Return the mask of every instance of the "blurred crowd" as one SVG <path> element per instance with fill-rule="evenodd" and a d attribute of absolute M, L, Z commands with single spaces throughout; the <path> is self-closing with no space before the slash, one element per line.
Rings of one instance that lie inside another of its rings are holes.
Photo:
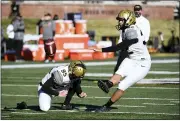
<path fill-rule="evenodd" d="M 25 26 L 24 21 L 22 16 L 18 13 L 17 15 L 13 16 L 11 21 L 9 25 L 8 25 L 6 29 L 6 33 L 8 38 L 4 38 L 5 30 L 4 31 L 2 27 L 1 36 L 2 34 L 1 43 L 2 43 L 1 48 L 1 59 L 2 57 L 5 53 L 15 53 L 16 57 L 16 61 L 21 61 L 23 60 L 21 52 L 23 47 L 23 42 L 25 30 Z"/>
<path fill-rule="evenodd" d="M 163 33 L 160 31 L 156 34 L 158 35 L 154 37 L 150 37 L 149 42 L 148 40 L 147 46 L 150 48 L 154 48 L 157 52 L 166 53 L 171 53 L 180 52 L 180 45 L 179 47 L 180 43 L 180 39 L 179 37 L 175 35 L 175 31 L 174 30 L 170 30 L 171 35 L 168 39 L 167 42 L 163 41 L 165 40 L 164 37 Z"/>
<path fill-rule="evenodd" d="M 10 15 L 11 21 L 7 27 L 6 29 L 1 28 L 1 58 L 3 58 L 5 53 L 14 53 L 16 57 L 16 62 L 23 61 L 22 52 L 24 42 L 23 42 L 25 31 L 25 25 L 24 20 L 19 11 L 19 5 L 14 2 L 13 2 L 11 6 L 11 11 Z M 150 34 L 150 24 L 148 20 L 140 14 L 142 14 L 142 8 L 140 5 L 136 5 L 135 7 L 134 5 L 134 11 L 136 15 L 137 18 L 136 23 L 141 29 L 143 34 L 147 37 L 147 41 L 145 38 L 145 42 L 146 42 L 148 47 L 150 48 L 154 48 L 157 52 L 165 52 L 169 53 L 178 52 L 180 51 L 180 46 L 179 48 L 180 41 L 178 36 L 175 36 L 175 31 L 173 30 L 169 31 L 171 32 L 171 36 L 168 40 L 168 44 L 165 44 L 164 37 L 163 33 L 158 31 L 157 36 L 149 38 Z M 53 17 L 50 13 L 46 13 L 37 23 L 37 25 L 39 29 L 39 34 L 42 33 L 45 46 L 47 42 L 52 41 L 54 42 L 53 37 L 54 39 L 55 33 L 55 20 L 59 20 L 59 16 L 55 14 Z M 97 44 L 95 38 L 95 30 L 91 31 L 87 31 L 87 34 L 89 34 L 90 39 L 88 42 L 88 46 L 93 46 Z M 54 53 L 50 53 L 51 57 L 46 53 L 45 63 L 50 61 L 54 62 L 53 57 L 54 57 Z M 41 32 L 40 28 L 43 28 L 43 32 Z M 5 31 L 7 35 L 7 39 L 5 36 Z M 121 38 L 121 34 L 120 33 L 120 37 L 119 42 Z M 144 23 L 144 25 L 142 21 L 146 22 Z M 46 52 L 46 47 L 45 50 Z"/>

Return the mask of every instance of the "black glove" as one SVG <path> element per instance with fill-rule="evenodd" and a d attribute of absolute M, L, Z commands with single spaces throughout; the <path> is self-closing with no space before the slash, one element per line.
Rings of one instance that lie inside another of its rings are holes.
<path fill-rule="evenodd" d="M 64 110 L 73 110 L 73 106 L 69 104 L 68 105 L 62 104 L 61 109 Z"/>

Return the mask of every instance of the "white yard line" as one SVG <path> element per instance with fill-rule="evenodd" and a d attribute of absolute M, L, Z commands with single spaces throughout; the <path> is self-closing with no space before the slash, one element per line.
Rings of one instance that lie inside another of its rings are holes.
<path fill-rule="evenodd" d="M 145 107 L 147 106 L 142 106 L 138 105 L 140 106 L 130 105 L 113 105 L 113 107 L 128 107 L 126 108 L 131 107 L 129 108 L 134 108 L 139 107 L 137 108 L 141 107 Z"/>
<path fill-rule="evenodd" d="M 3 116 L 2 114 L 1 118 L 7 118 L 11 116 Z"/>
<path fill-rule="evenodd" d="M 1 68 L 3 69 L 7 69 L 22 68 L 37 68 L 52 67 L 61 65 L 65 65 L 69 63 L 56 63 L 54 64 L 28 64 L 16 65 L 18 64 L 14 65 L 2 65 Z M 116 61 L 111 61 L 107 62 L 85 62 L 86 65 L 89 66 L 108 65 L 115 65 L 116 63 Z M 170 60 L 152 60 L 152 63 L 179 63 L 179 60 L 177 59 L 170 59 L 172 60 L 168 59 Z"/>
<path fill-rule="evenodd" d="M 3 110 L 13 111 L 20 110 L 15 108 L 10 108 L 6 109 L 2 108 L 0 109 Z M 29 111 L 31 109 L 22 109 L 25 111 Z"/>
<path fill-rule="evenodd" d="M 166 87 L 168 88 L 164 87 L 130 87 L 128 88 L 142 89 L 161 89 L 165 90 L 163 89 L 175 90 L 179 90 L 179 88 L 174 88 Z M 1 84 L 1 86 L 5 86 L 9 87 L 7 86 L 11 87 L 15 87 L 19 86 L 26 87 L 38 87 L 38 83 L 37 85 L 31 85 L 17 84 Z M 80 87 L 87 88 L 100 88 L 97 86 L 82 86 Z M 114 88 L 118 88 L 116 87 L 111 87 Z"/>
<path fill-rule="evenodd" d="M 110 77 L 114 74 L 108 73 L 86 73 L 85 76 L 88 77 Z M 154 74 L 165 75 L 172 74 L 170 75 L 174 74 L 175 75 L 180 73 L 178 72 L 164 71 L 149 71 L 148 74 Z M 13 77 L 5 77 L 8 78 L 15 78 Z M 41 78 L 35 77 L 36 79 L 40 79 Z M 23 77 L 18 77 L 21 78 L 25 78 Z M 29 78 L 29 79 L 33 79 L 31 78 L 33 77 Z M 24 72 L 20 73 L 23 74 L 23 73 Z M 24 74 L 26 74 L 25 72 Z"/>
<path fill-rule="evenodd" d="M 175 90 L 179 90 L 179 88 L 175 88 L 165 87 L 131 87 L 129 88 L 133 88 L 137 89 L 135 88 L 140 89 L 164 89 L 162 90 L 166 89 Z"/>
<path fill-rule="evenodd" d="M 160 84 L 165 83 L 163 84 L 170 83 L 176 83 L 176 84 L 180 83 L 179 78 L 158 78 L 154 79 L 143 79 L 137 82 L 137 84 Z M 41 78 L 33 77 L 6 77 L 4 78 L 11 79 L 32 79 L 41 80 Z M 95 76 L 93 77 L 98 77 L 98 75 L 97 74 L 94 74 L 90 76 L 92 77 Z M 108 76 L 109 77 L 108 75 L 104 75 L 103 77 L 104 77 Z M 95 78 L 94 81 L 96 81 Z M 101 75 L 100 77 L 102 77 Z M 93 82 L 93 79 L 92 80 Z"/>
<path fill-rule="evenodd" d="M 130 105 L 115 105 L 111 106 L 115 108 L 117 107 L 121 107 L 132 108 L 138 108 L 136 107 L 141 108 L 145 108 L 147 106 L 142 106 Z M 79 107 L 78 109 L 79 109 L 83 110 L 84 108 L 84 110 L 88 108 L 84 107 Z"/>
<path fill-rule="evenodd" d="M 149 71 L 148 75 L 149 74 L 179 74 L 179 72 L 175 72 L 167 71 Z"/>
<path fill-rule="evenodd" d="M 159 106 L 164 105 L 176 105 L 174 104 L 164 104 L 152 103 L 142 103 L 145 105 L 161 105 Z"/>
<path fill-rule="evenodd" d="M 35 113 L 31 112 L 12 112 L 10 113 L 16 114 L 20 114 L 33 115 L 45 114 L 47 113 L 43 113 L 33 112 Z"/>
<path fill-rule="evenodd" d="M 168 98 L 170 99 L 166 98 L 139 98 L 133 97 L 135 98 L 122 98 L 120 99 L 129 100 L 168 100 L 177 101 L 180 99 L 174 99 Z M 5 96 L 16 97 L 39 97 L 36 95 L 23 95 L 9 94 L 3 94 L 2 92 L 1 96 Z M 85 98 L 92 99 L 108 99 L 111 97 L 105 97 L 91 96 L 92 97 L 87 97 Z M 74 96 L 74 98 L 78 98 L 80 97 Z M 57 97 L 60 98 L 62 97 Z"/>
<path fill-rule="evenodd" d="M 180 114 L 172 113 L 155 113 L 141 112 L 103 112 L 101 113 L 115 114 L 132 114 L 147 115 L 178 115 Z M 31 115 L 46 114 L 48 113 L 38 113 L 24 112 L 11 112 L 11 113 L 16 114 L 20 114 Z M 57 112 L 67 112 L 71 113 L 75 112 L 79 112 L 80 111 L 74 110 L 70 110 L 72 111 L 66 110 L 50 110 L 48 111 Z M 94 113 L 93 111 L 92 113 Z"/>
<path fill-rule="evenodd" d="M 93 77 L 110 77 L 114 74 L 108 73 L 86 73 L 85 76 L 90 77 L 88 76 Z M 179 72 L 175 72 L 165 71 L 149 71 L 148 74 L 159 74 L 163 75 L 172 74 L 179 74 Z"/>
<path fill-rule="evenodd" d="M 124 113 L 129 114 L 134 114 L 147 115 L 180 115 L 180 114 L 172 113 L 174 114 L 168 113 L 155 113 L 141 112 L 103 112 L 103 113 L 116 114 L 114 113 L 121 114 L 126 114 Z"/>
<path fill-rule="evenodd" d="M 132 114 L 147 115 L 178 115 L 180 114 L 172 113 L 156 113 L 142 112 L 101 112 L 103 113 L 116 114 L 114 113 L 121 114 Z M 15 111 L 17 112 L 10 112 L 14 114 L 30 115 L 31 115 L 46 114 L 48 113 L 44 113 L 34 112 L 35 113 L 31 112 L 19 112 Z M 67 112 L 71 113 L 76 112 L 80 112 L 77 110 L 48 110 L 51 112 Z M 114 107 L 144 107 L 142 106 L 136 106 L 122 105 L 114 105 Z M 87 109 L 86 107 L 82 107 L 78 109 L 84 110 Z M 19 110 L 17 109 L 12 109 L 15 110 Z M 25 110 L 29 110 L 31 109 L 27 109 Z"/>
<path fill-rule="evenodd" d="M 169 102 L 176 103 L 180 103 L 180 101 L 171 101 Z"/>

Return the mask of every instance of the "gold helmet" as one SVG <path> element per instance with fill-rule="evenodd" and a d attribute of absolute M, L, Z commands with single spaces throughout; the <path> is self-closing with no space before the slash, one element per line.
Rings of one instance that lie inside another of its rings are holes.
<path fill-rule="evenodd" d="M 76 61 L 72 61 L 69 65 L 69 74 L 71 79 L 78 78 L 83 78 L 86 72 L 86 67 L 83 63 L 82 61 L 78 60 Z"/>
<path fill-rule="evenodd" d="M 118 23 L 118 25 L 116 25 L 116 28 L 118 31 L 122 29 L 128 28 L 130 26 L 135 24 L 136 22 L 136 18 L 134 12 L 129 10 L 123 10 L 119 12 L 116 18 L 116 20 L 120 21 Z M 123 23 L 120 22 L 124 21 L 123 22 Z"/>

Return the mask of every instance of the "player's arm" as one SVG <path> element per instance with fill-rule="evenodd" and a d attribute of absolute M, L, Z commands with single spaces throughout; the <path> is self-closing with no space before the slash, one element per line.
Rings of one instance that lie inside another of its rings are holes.
<path fill-rule="evenodd" d="M 67 95 L 63 104 L 61 108 L 65 110 L 72 110 L 73 108 L 71 104 L 70 106 L 70 101 L 71 101 L 74 94 L 76 93 L 78 97 L 82 98 L 86 96 L 86 93 L 85 95 L 83 91 L 82 93 L 82 89 L 80 85 L 81 80 L 76 80 L 72 85 L 72 87 L 70 87 Z"/>
<path fill-rule="evenodd" d="M 82 91 L 81 84 L 81 79 L 80 79 L 74 83 L 74 88 L 76 93 L 78 97 L 83 98 L 87 96 L 87 94 L 86 93 Z"/>
<path fill-rule="evenodd" d="M 68 93 L 71 93 L 72 92 L 73 96 L 76 91 L 77 96 L 81 98 L 83 98 L 87 96 L 86 93 L 83 92 L 81 86 L 81 79 L 77 79 L 79 80 L 74 81 L 72 87 L 71 86 Z"/>
<path fill-rule="evenodd" d="M 122 42 L 114 46 L 106 47 L 107 48 L 102 48 L 102 52 L 114 52 L 119 50 L 123 50 L 127 48 L 133 44 L 137 43 L 138 41 L 138 35 L 136 31 L 137 30 L 132 29 L 128 29 L 125 33 L 125 40 Z"/>
<path fill-rule="evenodd" d="M 68 106 L 66 105 L 70 105 L 70 102 L 72 98 L 75 93 L 75 92 L 74 88 L 69 88 L 69 90 L 64 102 L 63 105 Z"/>

